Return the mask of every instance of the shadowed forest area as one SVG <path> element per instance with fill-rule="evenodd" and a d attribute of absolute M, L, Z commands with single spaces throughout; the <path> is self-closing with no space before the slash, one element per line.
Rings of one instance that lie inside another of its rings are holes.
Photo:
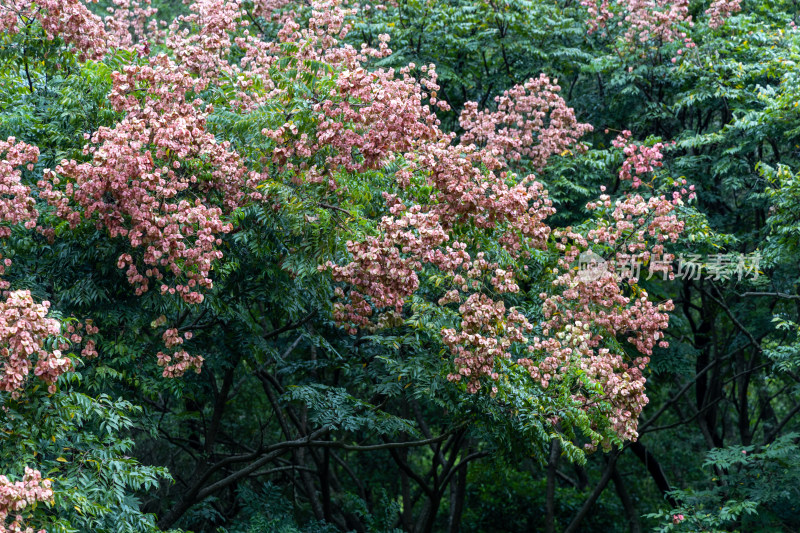
<path fill-rule="evenodd" d="M 800 53 L 799 4 L 792 0 L 390 0 L 384 4 L 334 0 L 0 0 L 0 533 L 533 532 L 800 532 Z"/>

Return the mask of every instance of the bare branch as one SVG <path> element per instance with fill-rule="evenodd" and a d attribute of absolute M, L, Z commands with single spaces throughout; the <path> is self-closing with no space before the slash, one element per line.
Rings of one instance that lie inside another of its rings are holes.
<path fill-rule="evenodd" d="M 771 297 L 783 299 L 800 299 L 800 295 L 794 295 L 785 293 L 775 292 L 747 292 L 743 293 L 735 293 L 741 297 Z"/>

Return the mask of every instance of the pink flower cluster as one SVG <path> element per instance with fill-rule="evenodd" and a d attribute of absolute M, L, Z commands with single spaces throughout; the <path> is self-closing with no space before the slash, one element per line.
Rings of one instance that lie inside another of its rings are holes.
<path fill-rule="evenodd" d="M 384 57 L 390 53 L 387 35 L 380 35 L 377 49 L 364 46 L 359 50 L 338 43 L 350 29 L 345 20 L 350 13 L 334 3 L 316 3 L 308 29 L 302 29 L 293 21 L 289 21 L 280 33 L 281 42 L 289 49 L 298 49 L 289 56 L 299 77 L 311 72 L 311 66 L 323 63 L 335 70 L 333 77 L 334 88 L 310 102 L 317 124 L 313 133 L 300 133 L 291 118 L 278 128 L 261 130 L 263 134 L 276 144 L 271 157 L 273 162 L 297 173 L 297 182 L 326 183 L 334 190 L 337 186 L 334 173 L 342 170 L 357 172 L 380 168 L 400 154 L 413 150 L 416 145 L 439 137 L 438 122 L 432 106 L 446 108 L 446 103 L 437 100 L 437 75 L 433 65 L 408 65 L 397 72 L 393 69 L 368 69 L 365 64 L 371 58 Z M 324 165 L 308 164 L 309 159 L 318 154 L 324 155 Z M 331 75 L 317 70 L 314 75 L 324 77 Z"/>
<path fill-rule="evenodd" d="M 301 29 L 291 16 L 283 17 L 284 27 L 279 33 L 279 42 L 268 42 L 249 32 L 250 23 L 240 1 L 212 0 L 199 0 L 190 5 L 191 15 L 179 17 L 171 26 L 166 45 L 173 51 L 176 62 L 197 77 L 197 88 L 203 88 L 221 78 L 235 87 L 236 91 L 230 101 L 232 107 L 245 111 L 255 110 L 260 104 L 285 94 L 285 89 L 278 89 L 275 81 L 291 72 L 298 82 L 310 73 L 319 75 L 317 62 L 337 67 L 356 64 L 358 59 L 388 54 L 384 35 L 378 49 L 363 48 L 360 52 L 348 46 L 337 46 L 339 39 L 344 37 L 350 28 L 343 22 L 350 11 L 339 8 L 339 1 L 314 3 L 308 28 Z M 252 6 L 254 13 L 268 16 L 267 10 L 283 8 L 280 0 L 276 2 L 257 2 Z M 231 62 L 230 53 L 234 45 L 244 54 L 238 63 Z M 278 72 L 273 70 L 279 57 L 291 60 L 288 66 L 280 67 Z M 283 129 L 272 133 L 281 139 Z"/>
<path fill-rule="evenodd" d="M 88 319 L 84 322 L 78 321 L 67 326 L 67 335 L 70 343 L 63 343 L 58 346 L 63 351 L 70 349 L 77 349 L 81 343 L 85 344 L 81 350 L 81 355 L 89 360 L 99 355 L 96 349 L 96 341 L 93 339 L 88 339 L 85 337 L 93 336 L 99 333 L 99 328 L 94 325 L 93 320 Z"/>
<path fill-rule="evenodd" d="M 0 475 L 0 533 L 33 533 L 33 528 L 25 527 L 22 514 L 26 508 L 30 508 L 38 502 L 53 502 L 53 492 L 51 488 L 51 482 L 48 478 L 43 480 L 39 471 L 26 467 L 25 472 L 21 481 L 12 482 L 4 475 Z M 38 533 L 46 533 L 45 530 L 39 530 Z M 8 523 L 10 517 L 13 521 Z"/>
<path fill-rule="evenodd" d="M 637 188 L 642 184 L 640 176 L 650 173 L 663 165 L 662 161 L 663 157 L 661 150 L 665 147 L 664 143 L 657 143 L 650 147 L 629 141 L 632 134 L 629 130 L 625 130 L 612 141 L 612 145 L 622 149 L 626 158 L 619 173 L 620 180 L 632 181 L 632 187 Z"/>
<path fill-rule="evenodd" d="M 24 223 L 25 227 L 30 229 L 36 226 L 38 215 L 35 205 L 35 201 L 30 195 L 30 188 L 21 183 L 21 171 L 16 168 L 26 165 L 28 169 L 33 169 L 33 164 L 37 162 L 39 154 L 38 148 L 23 142 L 17 142 L 13 136 L 4 141 L 0 141 L 0 170 L 0 225 L 0 238 L 9 237 L 11 229 L 3 224 L 17 224 Z"/>
<path fill-rule="evenodd" d="M 280 18 L 278 12 L 293 4 L 292 0 L 253 0 L 253 9 L 252 14 L 255 16 L 261 16 L 268 20 L 275 20 Z"/>
<path fill-rule="evenodd" d="M 346 69 L 337 76 L 337 98 L 327 100 L 313 109 L 321 115 L 315 143 L 310 147 L 312 153 L 324 149 L 333 149 L 333 154 L 326 159 L 329 168 L 341 167 L 352 172 L 360 172 L 381 167 L 396 154 L 411 151 L 416 144 L 437 138 L 436 116 L 428 106 L 420 104 L 427 95 L 416 79 L 411 76 L 410 67 L 401 69 L 402 79 L 395 79 L 394 69 L 371 71 L 359 66 L 351 71 Z M 432 65 L 420 68 L 425 74 L 423 81 L 434 95 L 438 88 L 435 71 Z"/>
<path fill-rule="evenodd" d="M 2 253 L 0 253 L 0 295 L 5 295 L 4 291 L 10 287 L 10 282 L 3 280 L 1 276 L 5 274 L 5 269 L 12 265 L 12 261 L 8 258 L 3 259 Z"/>
<path fill-rule="evenodd" d="M 337 320 L 354 326 L 366 326 L 374 311 L 390 306 L 396 315 L 401 313 L 405 299 L 416 291 L 419 285 L 418 271 L 430 265 L 452 277 L 458 267 L 469 268 L 470 255 L 466 250 L 466 244 L 455 240 L 452 233 L 458 223 L 470 222 L 483 229 L 496 231 L 502 245 L 515 257 L 528 248 L 540 248 L 545 246 L 550 230 L 543 220 L 553 212 L 552 205 L 540 183 L 527 178 L 510 187 L 505 181 L 513 177 L 505 174 L 484 173 L 477 165 L 481 155 L 472 148 L 442 143 L 432 143 L 421 147 L 417 153 L 405 155 L 411 169 L 425 168 L 428 183 L 436 188 L 430 204 L 407 207 L 395 197 L 387 195 L 391 216 L 384 217 L 380 226 L 381 236 L 347 244 L 353 259 L 348 265 L 340 266 L 328 263 L 335 280 L 348 283 L 353 288 L 348 295 L 349 303 L 337 305 Z M 498 292 L 512 292 L 518 289 L 511 266 L 503 270 L 496 264 L 491 283 Z M 484 271 L 473 269 L 476 278 Z"/>
<path fill-rule="evenodd" d="M 559 94 L 560 90 L 556 80 L 552 81 L 543 73 L 537 78 L 533 78 L 521 85 L 517 85 L 495 98 L 497 111 L 479 111 L 477 102 L 467 102 L 459 118 L 460 125 L 465 130 L 461 142 L 465 144 L 475 143 L 484 146 L 486 150 L 510 162 L 515 162 L 523 158 L 529 159 L 536 169 L 542 169 L 552 155 L 561 153 L 573 146 L 582 149 L 577 140 L 593 129 L 591 125 L 578 122 L 573 111 Z"/>
<path fill-rule="evenodd" d="M 363 67 L 349 64 L 336 81 L 340 91 L 318 108 L 339 122 L 322 124 L 315 140 L 301 137 L 293 152 L 279 152 L 280 162 L 307 160 L 311 154 L 334 145 L 335 155 L 328 158 L 328 166 L 357 172 L 380 165 L 389 153 L 403 152 L 403 165 L 395 175 L 400 189 L 410 190 L 412 183 L 433 187 L 429 201 L 407 205 L 395 195 L 384 194 L 390 214 L 382 219 L 378 235 L 346 244 L 352 260 L 344 265 L 326 264 L 334 279 L 348 286 L 337 290 L 340 301 L 335 304 L 334 317 L 354 332 L 356 327 L 371 328 L 401 323 L 404 301 L 419 289 L 421 272 L 430 267 L 446 275 L 454 284 L 439 301 L 439 305 L 458 304 L 459 325 L 441 332 L 443 340 L 453 354 L 456 371 L 448 376 L 452 381 L 466 381 L 469 392 L 478 391 L 484 378 L 497 379 L 497 359 L 509 360 L 514 344 L 526 344 L 532 327 L 522 314 L 483 292 L 487 287 L 499 294 L 519 291 L 515 267 L 489 262 L 482 252 L 474 257 L 467 251 L 468 243 L 457 240 L 455 232 L 466 223 L 493 233 L 514 259 L 532 248 L 546 248 L 551 230 L 544 220 L 555 211 L 543 187 L 530 176 L 520 179 L 507 168 L 525 159 L 538 169 L 545 166 L 548 158 L 578 145 L 578 138 L 592 129 L 589 125 L 580 124 L 559 94 L 559 87 L 544 75 L 499 96 L 497 112 L 478 111 L 476 103 L 469 106 L 460 119 L 466 132 L 460 144 L 453 144 L 451 136 L 441 133 L 423 102 L 424 95 L 436 99 L 435 78 L 428 78 L 426 88 L 415 88 L 405 69 L 403 85 L 395 84 L 383 72 L 370 78 Z M 637 299 L 617 326 L 622 331 L 636 331 L 647 325 L 642 316 L 652 310 Z M 299 137 L 289 122 L 282 129 L 265 133 L 275 140 Z M 610 394 L 638 397 L 636 376 L 629 387 L 610 387 Z M 373 131 L 389 120 L 407 125 L 387 131 L 395 137 L 388 142 L 371 141 L 386 138 L 386 131 Z M 370 121 L 373 105 L 382 113 L 389 107 L 403 110 L 404 116 L 378 114 Z M 611 381 L 598 360 L 592 375 L 598 380 Z M 355 93 L 358 108 L 347 98 Z M 631 337 L 647 339 L 645 331 Z M 325 136 L 326 129 L 339 132 Z"/>
<path fill-rule="evenodd" d="M 374 308 L 392 308 L 397 315 L 401 314 L 404 300 L 418 289 L 419 281 L 417 273 L 422 267 L 422 260 L 429 259 L 430 252 L 448 239 L 436 214 L 424 213 L 419 205 L 409 208 L 401 217 L 384 217 L 381 224 L 382 237 L 370 237 L 360 242 L 348 241 L 347 247 L 353 259 L 346 266 L 339 266 L 329 261 L 326 266 L 332 270 L 334 280 L 346 282 L 351 286 L 348 303 L 337 303 L 334 308 L 334 318 L 341 323 L 350 323 L 351 327 L 368 325 Z M 401 204 L 395 204 L 394 212 L 398 213 L 406 208 Z M 338 296 L 345 296 L 339 288 Z"/>
<path fill-rule="evenodd" d="M 608 29 L 612 20 L 617 17 L 617 26 L 624 28 L 623 38 L 634 50 L 641 44 L 654 41 L 660 44 L 676 42 L 682 42 L 687 49 L 694 48 L 696 44 L 686 35 L 685 27 L 694 25 L 689 10 L 689 0 L 581 0 L 581 5 L 587 9 L 589 33 Z M 741 0 L 713 0 L 705 13 L 709 18 L 708 25 L 712 28 L 718 28 L 734 13 L 741 10 Z M 672 57 L 672 63 L 676 62 L 678 57 Z M 677 55 L 682 55 L 684 50 L 680 49 Z"/>
<path fill-rule="evenodd" d="M 111 0 L 111 5 L 107 9 L 108 15 L 100 17 L 91 12 L 85 4 L 97 0 L 0 0 L 0 30 L 9 34 L 19 33 L 20 28 L 28 25 L 37 20 L 44 30 L 48 39 L 61 38 L 66 44 L 71 45 L 77 50 L 81 60 L 91 59 L 96 60 L 101 59 L 112 49 L 125 49 L 138 50 L 140 54 L 148 55 L 150 43 L 163 42 L 165 34 L 155 17 L 158 10 L 151 6 L 151 0 Z"/>
<path fill-rule="evenodd" d="M 460 330 L 446 329 L 442 330 L 442 339 L 453 355 L 457 373 L 447 375 L 450 381 L 460 381 L 463 377 L 467 382 L 467 390 L 473 394 L 481 388 L 480 377 L 486 377 L 496 381 L 499 377 L 495 369 L 495 358 L 511 359 L 509 350 L 514 343 L 527 343 L 525 335 L 534 328 L 523 315 L 513 308 L 507 311 L 503 301 L 495 301 L 480 293 L 472 293 L 459 308 L 461 319 Z"/>
<path fill-rule="evenodd" d="M 589 17 L 587 21 L 590 33 L 607 28 L 612 19 L 618 18 L 617 25 L 624 28 L 623 39 L 632 45 L 656 41 L 670 43 L 675 41 L 691 43 L 690 39 L 682 28 L 683 25 L 692 25 L 692 18 L 689 12 L 689 0 L 614 0 L 581 0 L 581 5 L 587 8 Z"/>
<path fill-rule="evenodd" d="M 453 246 L 457 251 L 460 247 L 461 255 L 455 255 L 451 250 L 447 261 L 436 264 L 439 268 L 446 271 L 456 288 L 446 292 L 439 301 L 439 305 L 464 302 L 458 309 L 461 321 L 457 329 L 447 328 L 442 331 L 442 339 L 453 355 L 456 372 L 448 374 L 448 380 L 456 382 L 466 380 L 468 392 L 476 393 L 481 387 L 481 378 L 487 378 L 496 382 L 499 376 L 496 364 L 499 360 L 511 360 L 511 347 L 517 344 L 525 345 L 528 341 L 525 335 L 533 329 L 527 318 L 514 308 L 507 309 L 503 300 L 493 300 L 480 290 L 489 287 L 499 294 L 519 292 L 516 275 L 510 266 L 503 268 L 497 263 L 488 261 L 484 252 L 478 252 L 472 261 L 465 250 L 467 244 L 461 243 Z M 492 395 L 498 390 L 492 385 Z"/>
<path fill-rule="evenodd" d="M 45 32 L 48 39 L 52 40 L 58 37 L 77 49 L 81 59 L 100 59 L 105 55 L 108 39 L 102 20 L 88 9 L 81 0 L 0 0 L 0 32 L 14 34 L 19 33 L 21 26 L 27 25 L 33 20 L 38 20 Z"/>
<path fill-rule="evenodd" d="M 601 402 L 606 402 L 611 409 L 606 416 L 613 431 L 622 439 L 635 439 L 637 435 L 637 419 L 647 401 L 643 371 L 655 346 L 667 347 L 663 332 L 668 327 L 669 313 L 674 307 L 670 300 L 654 305 L 646 291 L 637 288 L 638 274 L 632 263 L 634 254 L 648 262 L 651 271 L 672 277 L 672 255 L 665 251 L 664 242 L 675 242 L 685 228 L 674 211 L 688 191 L 681 189 L 671 199 L 664 195 L 645 199 L 637 194 L 629 194 L 613 203 L 608 195 L 601 195 L 599 200 L 588 204 L 587 208 L 598 212 L 600 219 L 595 227 L 584 235 L 569 228 L 554 233 L 563 256 L 559 260 L 560 273 L 553 282 L 554 293 L 541 293 L 545 318 L 542 331 L 544 338 L 535 338 L 529 349 L 535 358 L 518 360 L 545 389 L 553 379 L 560 380 L 573 369 L 580 369 L 589 380 L 601 386 L 604 393 L 599 397 L 582 392 L 573 395 L 573 400 L 589 409 Z M 611 250 L 611 258 L 587 272 L 574 267 L 582 253 L 587 253 L 590 244 L 601 250 Z M 629 362 L 619 353 L 614 353 L 602 343 L 623 337 L 642 355 Z M 614 267 L 630 265 L 626 277 L 623 269 Z"/>
<path fill-rule="evenodd" d="M 395 175 L 400 189 L 408 189 L 413 181 L 433 187 L 429 201 L 409 207 L 395 197 L 386 195 L 391 215 L 382 219 L 379 236 L 347 244 L 353 260 L 342 267 L 328 262 L 335 280 L 349 284 L 349 292 L 338 291 L 344 302 L 336 303 L 335 318 L 351 328 L 369 326 L 377 313 L 377 324 L 397 321 L 405 301 L 419 286 L 418 272 L 430 266 L 442 271 L 467 293 L 478 290 L 486 274 L 497 293 L 518 291 L 513 267 L 474 268 L 466 243 L 456 241 L 452 232 L 464 223 L 495 232 L 504 248 L 515 258 L 530 248 L 545 248 L 550 231 L 544 220 L 555 211 L 542 185 L 530 176 L 521 179 L 505 168 L 523 158 L 542 168 L 550 156 L 577 144 L 577 139 L 592 127 L 578 123 L 572 111 L 558 95 L 559 87 L 543 75 L 498 97 L 498 112 L 479 112 L 473 103 L 462 116 L 462 124 L 468 132 L 460 144 L 453 144 L 453 137 L 443 133 L 424 99 L 437 106 L 435 76 L 430 66 L 419 69 L 429 75 L 417 81 L 408 75 L 416 66 L 401 70 L 402 83 L 392 82 L 392 71 L 370 75 L 361 67 L 348 65 L 336 82 L 343 90 L 337 103 L 323 103 L 321 108 L 339 121 L 332 125 L 322 122 L 315 150 L 325 146 L 318 141 L 335 142 L 336 155 L 328 159 L 329 164 L 355 172 L 379 166 L 393 153 L 403 153 L 403 165 Z M 469 345 L 469 333 L 459 332 L 448 336 L 459 369 L 470 371 L 469 388 L 477 391 L 480 377 L 488 374 L 481 370 L 488 358 L 484 355 L 468 356 L 478 348 Z M 443 301 L 454 302 L 462 300 L 458 290 L 451 290 Z M 457 271 L 460 267 L 469 270 L 474 278 L 468 283 Z M 346 95 L 357 95 L 358 109 L 349 104 Z M 520 317 L 509 318 L 504 311 L 504 322 L 511 323 Z M 340 134 L 323 136 L 331 128 Z M 355 152 L 362 156 L 357 162 L 350 155 Z M 477 262 L 486 262 L 481 253 Z"/>
<path fill-rule="evenodd" d="M 45 341 L 50 337 L 58 335 L 60 331 L 59 321 L 46 317 L 50 302 L 35 303 L 29 291 L 15 291 L 10 293 L 4 301 L 0 301 L 0 376 L 0 389 L 17 394 L 24 388 L 28 374 L 34 365 L 32 357 L 36 357 L 34 374 L 48 385 L 52 393 L 55 389 L 54 384 L 58 376 L 71 369 L 72 364 L 70 359 L 62 355 L 60 350 L 48 350 L 45 346 Z"/>
<path fill-rule="evenodd" d="M 228 32 L 235 32 L 241 23 L 240 1 L 216 0 L 197 0 L 190 5 L 191 14 L 179 17 L 172 22 L 166 44 L 175 53 L 175 61 L 190 72 L 198 76 L 204 85 L 223 74 L 231 75 L 233 71 L 227 59 L 232 43 Z"/>
<path fill-rule="evenodd" d="M 179 281 L 173 287 L 162 281 L 161 292 L 178 293 L 187 302 L 200 302 L 204 298 L 199 289 L 213 286 L 209 275 L 213 262 L 221 257 L 220 236 L 231 230 L 231 225 L 223 221 L 223 213 L 237 207 L 246 197 L 249 174 L 240 158 L 227 141 L 218 143 L 205 124 L 206 111 L 199 110 L 199 101 L 187 101 L 187 93 L 192 89 L 194 80 L 165 56 L 152 57 L 147 66 L 128 66 L 113 75 L 114 87 L 108 98 L 116 110 L 128 113 L 114 128 L 102 128 L 93 134 L 84 152 L 93 158 L 88 162 L 64 161 L 39 183 L 40 195 L 56 208 L 56 213 L 75 226 L 83 219 L 94 220 L 113 236 L 127 237 L 133 249 L 143 248 L 143 253 L 135 258 L 130 252 L 120 255 L 118 266 L 126 269 L 128 278 L 140 294 L 148 290 L 150 279 L 163 280 L 168 273 Z"/>
<path fill-rule="evenodd" d="M 149 54 L 148 50 L 151 43 L 163 42 L 165 35 L 164 30 L 159 28 L 159 22 L 154 18 L 159 10 L 151 6 L 151 0 L 111 0 L 111 6 L 107 8 L 108 15 L 103 18 L 105 29 L 109 36 L 109 44 L 111 48 L 132 49 L 138 48 L 145 55 Z M 161 21 L 161 25 L 166 25 L 165 21 Z"/>
<path fill-rule="evenodd" d="M 162 352 L 158 352 L 157 357 L 158 365 L 164 367 L 163 376 L 171 378 L 183 376 L 187 370 L 192 369 L 197 373 L 201 372 L 202 365 L 204 360 L 202 356 L 196 355 L 191 355 L 183 349 L 176 349 L 173 353 L 169 354 Z M 191 332 L 185 332 L 182 337 L 176 328 L 168 328 L 162 335 L 162 339 L 166 348 L 174 348 L 182 345 L 185 340 L 189 340 L 193 337 Z"/>
<path fill-rule="evenodd" d="M 170 378 L 182 377 L 186 371 L 192 369 L 199 374 L 201 371 L 203 360 L 202 356 L 196 355 L 191 355 L 184 350 L 178 350 L 170 355 L 160 352 L 157 353 L 158 365 L 164 367 L 163 376 Z"/>
<path fill-rule="evenodd" d="M 709 21 L 708 25 L 712 28 L 718 28 L 722 26 L 727 18 L 729 18 L 733 13 L 741 11 L 741 0 L 714 0 L 705 12 L 705 14 L 709 16 Z"/>

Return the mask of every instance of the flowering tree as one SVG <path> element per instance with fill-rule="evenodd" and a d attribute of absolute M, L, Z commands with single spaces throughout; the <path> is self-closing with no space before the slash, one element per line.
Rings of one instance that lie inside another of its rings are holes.
<path fill-rule="evenodd" d="M 579 464 L 599 446 L 607 451 L 637 441 L 651 357 L 669 346 L 665 336 L 675 305 L 663 285 L 674 278 L 673 264 L 686 232 L 698 229 L 694 184 L 670 177 L 664 162 L 679 145 L 628 131 L 607 138 L 572 107 L 571 94 L 579 79 L 532 70 L 517 80 L 505 49 L 500 52 L 510 82 L 453 108 L 443 68 L 425 61 L 405 62 L 379 21 L 403 6 L 196 0 L 167 22 L 152 3 L 116 0 L 100 7 L 88 2 L 0 1 L 0 29 L 17 65 L 14 98 L 47 98 L 54 83 L 66 108 L 77 94 L 88 111 L 54 128 L 19 130 L 11 119 L 1 124 L 0 152 L 0 386 L 9 426 L 41 416 L 28 403 L 82 415 L 98 443 L 109 437 L 107 427 L 119 428 L 121 441 L 107 456 L 125 476 L 111 503 L 98 504 L 99 494 L 82 499 L 71 476 L 90 460 L 78 452 L 62 457 L 33 423 L 8 448 L 25 447 L 28 459 L 8 470 L 24 477 L 0 504 L 0 520 L 14 520 L 7 528 L 46 527 L 133 515 L 131 530 L 153 530 L 155 518 L 127 505 L 123 492 L 152 488 L 165 472 L 132 462 L 127 431 L 153 430 L 139 442 L 156 464 L 169 464 L 181 487 L 163 490 L 167 504 L 148 502 L 161 528 L 195 525 L 223 493 L 244 490 L 247 480 L 298 468 L 294 483 L 314 519 L 346 529 L 368 530 L 358 506 L 330 493 L 346 493 L 339 475 L 354 478 L 359 501 L 371 500 L 343 453 L 377 451 L 403 471 L 403 510 L 397 519 L 405 529 L 432 531 L 444 491 L 455 494 L 468 465 L 512 434 L 526 455 L 556 464 L 558 449 Z M 593 44 L 613 33 L 616 61 L 659 72 L 697 48 L 688 2 L 580 2 L 579 39 Z M 564 180 L 584 183 L 578 168 L 603 159 L 606 185 L 594 182 L 565 210 Z M 741 2 L 712 2 L 703 15 L 706 26 L 720 32 Z M 415 473 L 408 449 L 429 447 L 434 458 L 428 478 Z M 131 404 L 110 402 L 103 393 L 146 404 L 152 416 L 133 423 Z M 58 512 L 38 506 L 24 517 L 11 512 L 35 502 L 49 502 Z M 424 411 L 438 412 L 440 435 L 432 432 Z M 180 457 L 164 458 L 157 442 L 168 443 Z M 640 43 L 652 45 L 644 63 L 635 58 Z M 61 477 L 37 483 L 47 466 Z M 465 428 L 481 426 L 486 445 Z M 58 433 L 65 443 L 80 424 Z M 662 62 L 661 49 L 674 53 L 676 60 Z"/>

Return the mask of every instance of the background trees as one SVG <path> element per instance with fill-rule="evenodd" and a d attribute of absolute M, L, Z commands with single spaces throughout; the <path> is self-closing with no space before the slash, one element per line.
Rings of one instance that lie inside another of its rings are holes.
<path fill-rule="evenodd" d="M 0 366 L 3 430 L 0 449 L 0 528 L 57 531 L 390 531 L 797 530 L 795 466 L 798 365 L 796 74 L 798 43 L 792 2 L 407 2 L 361 5 L 278 2 L 61 2 L 0 0 L 0 158 Z M 588 249 L 611 262 L 604 270 L 576 270 Z M 645 254 L 639 276 L 630 259 Z"/>

